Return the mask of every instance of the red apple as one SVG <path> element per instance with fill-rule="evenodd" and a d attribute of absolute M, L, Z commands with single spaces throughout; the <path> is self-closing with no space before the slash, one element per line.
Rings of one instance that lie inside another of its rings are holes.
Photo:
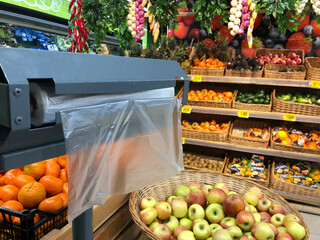
<path fill-rule="evenodd" d="M 140 218 L 143 223 L 147 225 L 151 224 L 156 218 L 157 216 L 157 212 L 154 208 L 148 207 L 150 208 L 146 208 L 140 212 Z"/>
<path fill-rule="evenodd" d="M 241 211 L 245 209 L 245 203 L 241 197 L 241 196 L 234 194 L 230 194 L 232 195 L 228 195 L 223 203 L 223 207 L 224 211 L 227 215 L 227 216 L 234 217 Z"/>
<path fill-rule="evenodd" d="M 258 240 L 270 240 L 275 238 L 275 237 L 274 233 L 271 227 L 266 223 L 262 222 L 257 222 L 259 223 L 255 223 L 253 227 L 251 232 L 254 237 Z"/>
<path fill-rule="evenodd" d="M 269 212 L 271 216 L 275 214 L 279 213 L 284 215 L 285 213 L 284 208 L 280 205 L 276 203 L 275 203 L 271 204 L 271 205 L 268 212 Z"/>
<path fill-rule="evenodd" d="M 225 229 L 232 226 L 236 226 L 237 225 L 236 223 L 236 219 L 231 217 L 226 217 L 222 219 L 220 223 L 220 226 Z"/>
<path fill-rule="evenodd" d="M 165 220 L 165 219 L 169 218 L 172 212 L 172 209 L 169 203 L 165 202 L 160 202 L 156 205 L 155 209 L 158 215 L 157 217 L 161 220 Z"/>
<path fill-rule="evenodd" d="M 204 185 L 201 187 L 201 191 L 206 195 L 204 196 L 207 196 L 211 189 L 212 191 L 213 187 L 210 185 Z"/>
<path fill-rule="evenodd" d="M 255 222 L 255 219 L 252 213 L 248 211 L 243 210 L 238 213 L 236 218 L 237 226 L 239 226 L 242 230 L 246 232 L 250 231 L 253 226 Z"/>
<path fill-rule="evenodd" d="M 193 204 L 198 204 L 202 206 L 203 207 L 205 207 L 207 201 L 205 196 L 203 192 L 199 189 L 192 189 L 188 195 L 187 200 L 188 206 L 192 205 Z"/>
<path fill-rule="evenodd" d="M 188 187 L 189 187 L 190 190 L 195 189 L 201 189 L 201 185 L 197 182 L 193 182 L 191 183 L 190 183 Z"/>
<path fill-rule="evenodd" d="M 285 216 L 283 220 L 283 224 L 286 228 L 289 224 L 289 223 L 294 222 L 298 222 L 296 223 L 302 224 L 302 222 L 296 215 L 292 214 L 289 214 Z"/>
<path fill-rule="evenodd" d="M 187 34 L 189 30 L 189 26 L 187 26 L 182 22 L 181 22 L 177 24 L 176 30 L 174 30 L 174 34 L 178 39 L 182 39 L 186 38 Z"/>
<path fill-rule="evenodd" d="M 208 194 L 206 198 L 209 204 L 214 203 L 223 204 L 223 203 L 227 196 L 225 192 L 221 189 L 217 188 L 215 188 L 211 190 Z"/>
<path fill-rule="evenodd" d="M 193 28 L 193 29 L 189 31 L 188 35 L 188 39 L 190 40 L 195 39 L 195 40 L 199 40 L 200 36 L 200 29 L 196 28 Z"/>
<path fill-rule="evenodd" d="M 290 234 L 285 232 L 281 232 L 283 233 L 279 233 L 276 238 L 276 240 L 294 240 Z"/>
<path fill-rule="evenodd" d="M 259 213 L 262 217 L 262 222 L 269 223 L 271 218 L 271 215 L 269 213 L 265 212 L 259 212 Z"/>
<path fill-rule="evenodd" d="M 163 224 L 160 224 L 156 227 L 155 228 L 153 232 L 159 239 L 164 240 L 170 240 L 172 234 L 170 228 L 167 226 Z"/>
<path fill-rule="evenodd" d="M 256 240 L 256 238 L 255 238 L 251 235 L 247 235 L 243 236 L 239 239 L 242 240 Z"/>
<path fill-rule="evenodd" d="M 226 184 L 224 183 L 216 183 L 214 187 L 214 188 L 218 188 L 224 190 L 227 195 L 229 191 L 229 190 Z"/>
<path fill-rule="evenodd" d="M 260 197 L 259 200 L 258 205 L 256 207 L 259 212 L 267 212 L 269 209 L 271 205 L 271 201 L 265 197 Z"/>

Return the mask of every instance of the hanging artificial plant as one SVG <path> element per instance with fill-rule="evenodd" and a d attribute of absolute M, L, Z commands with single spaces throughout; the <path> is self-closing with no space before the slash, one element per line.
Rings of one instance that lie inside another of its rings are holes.
<path fill-rule="evenodd" d="M 71 47 L 68 52 L 73 52 L 88 53 L 89 51 L 87 43 L 87 32 L 84 25 L 84 21 L 82 15 L 82 4 L 81 0 L 71 0 L 69 6 L 68 10 L 71 15 L 69 20 L 68 23 L 69 30 L 69 34 L 66 39 L 71 38 Z"/>
<path fill-rule="evenodd" d="M 95 41 L 97 45 L 100 45 L 101 41 L 105 40 L 106 35 L 107 33 L 111 34 L 120 41 L 119 44 L 122 47 L 126 48 L 130 47 L 133 37 L 128 30 L 127 18 L 128 12 L 128 0 L 117 0 L 113 1 L 107 0 L 87 0 L 83 2 L 83 14 L 86 24 L 87 28 L 94 32 Z"/>
<path fill-rule="evenodd" d="M 216 1 L 208 0 L 197 0 L 195 5 L 194 3 L 193 11 L 195 16 L 195 20 L 200 22 L 201 28 L 207 28 L 208 33 L 211 33 L 212 20 L 214 17 L 214 15 L 224 16 L 219 20 L 222 22 L 228 22 L 228 17 L 229 17 L 226 11 L 229 7 L 229 1 L 225 0 L 214 0 Z"/>

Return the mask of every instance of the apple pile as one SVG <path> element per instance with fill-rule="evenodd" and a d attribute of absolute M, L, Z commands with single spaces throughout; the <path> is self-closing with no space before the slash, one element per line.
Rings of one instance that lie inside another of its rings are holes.
<path fill-rule="evenodd" d="M 189 186 L 181 185 L 174 190 L 174 194 L 167 199 L 167 202 L 158 202 L 151 196 L 145 196 L 140 201 L 140 218 L 159 239 L 164 240 L 268 240 L 301 240 L 305 238 L 306 230 L 302 225 L 302 221 L 294 214 L 285 214 L 284 208 L 277 203 L 273 203 L 262 194 L 261 190 L 257 187 L 253 187 L 242 197 L 237 193 L 229 190 L 226 184 L 222 183 L 217 183 L 213 188 L 210 184 L 201 186 L 198 182 L 193 182 Z"/>
<path fill-rule="evenodd" d="M 289 53 L 285 54 L 281 53 L 277 54 L 266 53 L 265 55 L 259 55 L 255 56 L 259 59 L 261 65 L 268 64 L 266 63 L 272 64 L 291 65 L 300 65 L 302 64 L 302 60 L 301 56 L 295 53 Z"/>

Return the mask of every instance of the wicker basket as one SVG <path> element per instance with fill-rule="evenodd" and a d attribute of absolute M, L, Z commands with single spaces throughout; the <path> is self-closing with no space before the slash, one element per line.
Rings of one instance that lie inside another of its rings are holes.
<path fill-rule="evenodd" d="M 235 70 L 226 69 L 226 73 L 225 76 L 234 77 L 240 77 L 257 78 L 261 78 L 263 75 L 263 69 L 255 72 L 249 70 L 245 70 L 241 71 Z"/>
<path fill-rule="evenodd" d="M 194 114 L 186 115 L 185 113 L 184 119 L 191 123 L 193 122 L 197 122 L 199 123 L 207 121 L 216 120 L 217 123 L 228 123 L 228 126 L 226 130 L 222 132 L 211 132 L 195 130 L 186 129 L 182 128 L 182 137 L 186 138 L 197 139 L 206 141 L 223 142 L 227 142 L 228 138 L 229 129 L 231 124 L 230 117 L 226 116 L 217 116 L 201 114 Z"/>
<path fill-rule="evenodd" d="M 286 65 L 270 64 L 266 64 L 264 70 L 264 76 L 265 78 L 280 79 L 299 80 L 304 80 L 306 75 L 306 68 L 302 65 L 289 65 L 291 66 Z M 286 69 L 284 68 L 289 68 L 294 70 L 297 72 L 280 72 L 280 70 Z"/>
<path fill-rule="evenodd" d="M 269 144 L 270 134 L 270 128 L 268 123 L 267 122 L 259 121 L 247 120 L 237 119 L 231 124 L 229 137 L 230 143 L 239 145 L 243 145 L 252 147 L 263 148 L 268 148 Z M 264 128 L 268 129 L 269 133 L 267 139 L 259 139 L 255 138 L 243 137 L 243 134 L 246 133 L 249 128 L 259 128 L 264 129 Z"/>
<path fill-rule="evenodd" d="M 302 186 L 297 184 L 285 182 L 275 177 L 274 170 L 275 172 L 275 166 L 276 162 L 274 161 L 272 164 L 271 173 L 270 184 L 270 188 L 281 191 L 285 192 L 299 195 L 304 196 L 308 196 L 318 198 L 320 198 L 320 191 L 319 189 L 315 189 L 308 187 Z M 312 163 L 314 164 L 319 167 L 319 163 Z"/>
<path fill-rule="evenodd" d="M 320 149 L 313 149 L 295 146 L 286 145 L 272 141 L 272 136 L 270 139 L 270 145 L 271 149 L 282 150 L 280 151 L 297 152 L 311 154 L 315 154 L 319 156 L 320 159 Z M 309 124 L 311 123 L 306 124 L 302 123 L 296 123 L 298 124 L 291 123 L 285 122 L 287 123 L 279 124 L 279 126 L 285 125 L 288 129 L 291 127 L 295 128 L 298 130 L 305 132 L 309 132 L 313 130 L 320 130 L 320 129 L 319 125 L 315 124 Z M 272 128 L 271 132 L 271 136 L 273 135 L 273 132 L 275 128 Z"/>
<path fill-rule="evenodd" d="M 191 75 L 195 75 L 212 76 L 224 76 L 225 68 L 203 68 L 195 67 L 191 67 Z"/>
<path fill-rule="evenodd" d="M 197 170 L 212 172 L 218 172 L 222 173 L 224 169 L 226 159 L 226 155 L 225 150 L 219 149 L 214 149 L 200 146 L 190 145 L 184 145 L 183 148 L 184 155 L 187 154 L 195 155 L 200 158 L 206 160 L 212 161 L 215 162 L 215 166 L 211 169 L 207 168 L 202 168 L 194 166 L 187 165 L 185 161 L 184 160 L 184 165 L 186 169 L 190 169 Z"/>
<path fill-rule="evenodd" d="M 190 72 L 190 68 L 182 67 L 182 68 L 185 72 L 186 74 L 190 74 L 191 70 Z"/>
<path fill-rule="evenodd" d="M 176 187 L 180 185 L 187 185 L 192 182 L 198 182 L 201 184 L 208 184 L 213 185 L 219 182 L 223 182 L 227 183 L 230 191 L 237 191 L 240 195 L 244 195 L 250 188 L 255 187 L 259 187 L 262 191 L 265 197 L 271 200 L 271 202 L 275 202 L 281 205 L 284 209 L 286 214 L 292 213 L 299 217 L 302 221 L 302 225 L 306 228 L 306 235 L 304 240 L 310 240 L 310 233 L 307 225 L 303 219 L 300 213 L 296 210 L 287 202 L 283 198 L 277 194 L 266 188 L 251 181 L 237 179 L 230 176 L 219 173 L 213 173 L 194 171 L 184 171 L 168 180 L 152 186 L 146 187 L 130 194 L 129 205 L 130 212 L 135 223 L 141 228 L 143 232 L 149 239 L 158 240 L 158 239 L 144 223 L 140 219 L 139 215 L 140 211 L 139 204 L 141 198 L 145 196 L 152 196 L 158 201 L 166 201 L 168 197 L 172 195 Z"/>
<path fill-rule="evenodd" d="M 255 56 L 262 55 L 264 56 L 267 53 L 275 54 L 279 54 L 281 53 L 285 55 L 285 54 L 290 53 L 296 53 L 296 54 L 301 56 L 302 64 L 303 64 L 305 59 L 304 52 L 303 50 L 295 49 L 269 49 L 265 48 L 263 49 L 256 49 L 255 52 Z"/>
<path fill-rule="evenodd" d="M 229 87 L 217 86 L 210 84 L 211 85 L 204 84 L 200 83 L 202 84 L 195 84 L 197 85 L 192 84 L 190 85 L 189 90 L 189 91 L 194 90 L 200 90 L 200 91 L 205 88 L 206 88 L 209 90 L 213 90 L 217 92 L 232 92 L 233 94 L 233 96 L 230 102 L 220 102 L 206 101 L 188 100 L 188 101 L 187 105 L 204 107 L 221 108 L 232 108 L 232 103 L 234 99 L 235 94 L 235 90 L 234 89 Z M 182 98 L 183 94 L 183 87 L 178 94 L 177 97 L 178 98 Z"/>
<path fill-rule="evenodd" d="M 277 99 L 275 95 L 291 93 L 289 92 L 292 91 L 287 89 L 283 89 L 281 90 L 277 90 L 273 92 L 272 97 L 273 105 L 272 107 L 274 112 L 290 113 L 304 115 L 316 116 L 320 116 L 320 106 L 309 104 L 297 103 L 289 102 Z M 299 89 L 300 92 L 317 93 L 316 90 L 312 89 Z"/>
<path fill-rule="evenodd" d="M 272 108 L 272 94 L 274 90 L 272 92 L 270 95 L 270 103 L 269 105 L 263 104 L 252 104 L 236 102 L 237 97 L 238 93 L 238 89 L 237 91 L 236 89 L 235 94 L 233 101 L 232 107 L 235 109 L 248 110 L 264 112 L 271 112 Z M 249 87 L 249 89 L 251 88 L 255 88 L 256 90 L 256 87 Z M 247 88 L 246 88 L 246 92 L 251 90 L 247 90 Z"/>
<path fill-rule="evenodd" d="M 264 180 L 252 179 L 248 179 L 250 178 L 235 175 L 227 173 L 228 164 L 229 164 L 231 158 L 231 160 L 235 157 L 239 157 L 239 154 L 235 155 L 236 154 L 232 154 L 228 156 L 226 156 L 226 159 L 223 172 L 226 174 L 238 179 L 247 180 L 253 181 L 254 182 L 265 187 L 269 187 L 270 179 L 270 165 L 266 159 L 265 160 L 264 162 L 267 169 L 266 179 Z M 241 156 L 247 156 L 249 160 L 253 154 L 243 153 L 241 153 Z"/>
<path fill-rule="evenodd" d="M 317 57 L 310 57 L 306 58 L 305 64 L 307 71 L 306 79 L 309 80 L 319 80 L 320 78 L 320 59 Z"/>

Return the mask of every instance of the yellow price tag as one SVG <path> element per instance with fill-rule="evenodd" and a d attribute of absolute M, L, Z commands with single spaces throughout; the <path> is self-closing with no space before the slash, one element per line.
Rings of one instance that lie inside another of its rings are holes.
<path fill-rule="evenodd" d="M 200 75 L 193 75 L 192 77 L 192 81 L 195 82 L 201 82 L 202 80 L 202 76 Z"/>
<path fill-rule="evenodd" d="M 296 114 L 285 114 L 284 116 L 284 120 L 287 121 L 296 121 Z"/>
<path fill-rule="evenodd" d="M 238 117 L 241 118 L 249 118 L 249 111 L 241 110 L 239 110 L 238 113 Z"/>
<path fill-rule="evenodd" d="M 314 81 L 314 79 L 311 83 L 311 88 L 313 88 L 320 89 L 320 81 Z"/>
<path fill-rule="evenodd" d="M 182 109 L 182 113 L 189 114 L 191 113 L 192 109 L 191 107 L 187 106 L 183 106 Z"/>
<path fill-rule="evenodd" d="M 182 140 L 182 144 L 185 144 L 185 138 L 183 136 Z"/>

